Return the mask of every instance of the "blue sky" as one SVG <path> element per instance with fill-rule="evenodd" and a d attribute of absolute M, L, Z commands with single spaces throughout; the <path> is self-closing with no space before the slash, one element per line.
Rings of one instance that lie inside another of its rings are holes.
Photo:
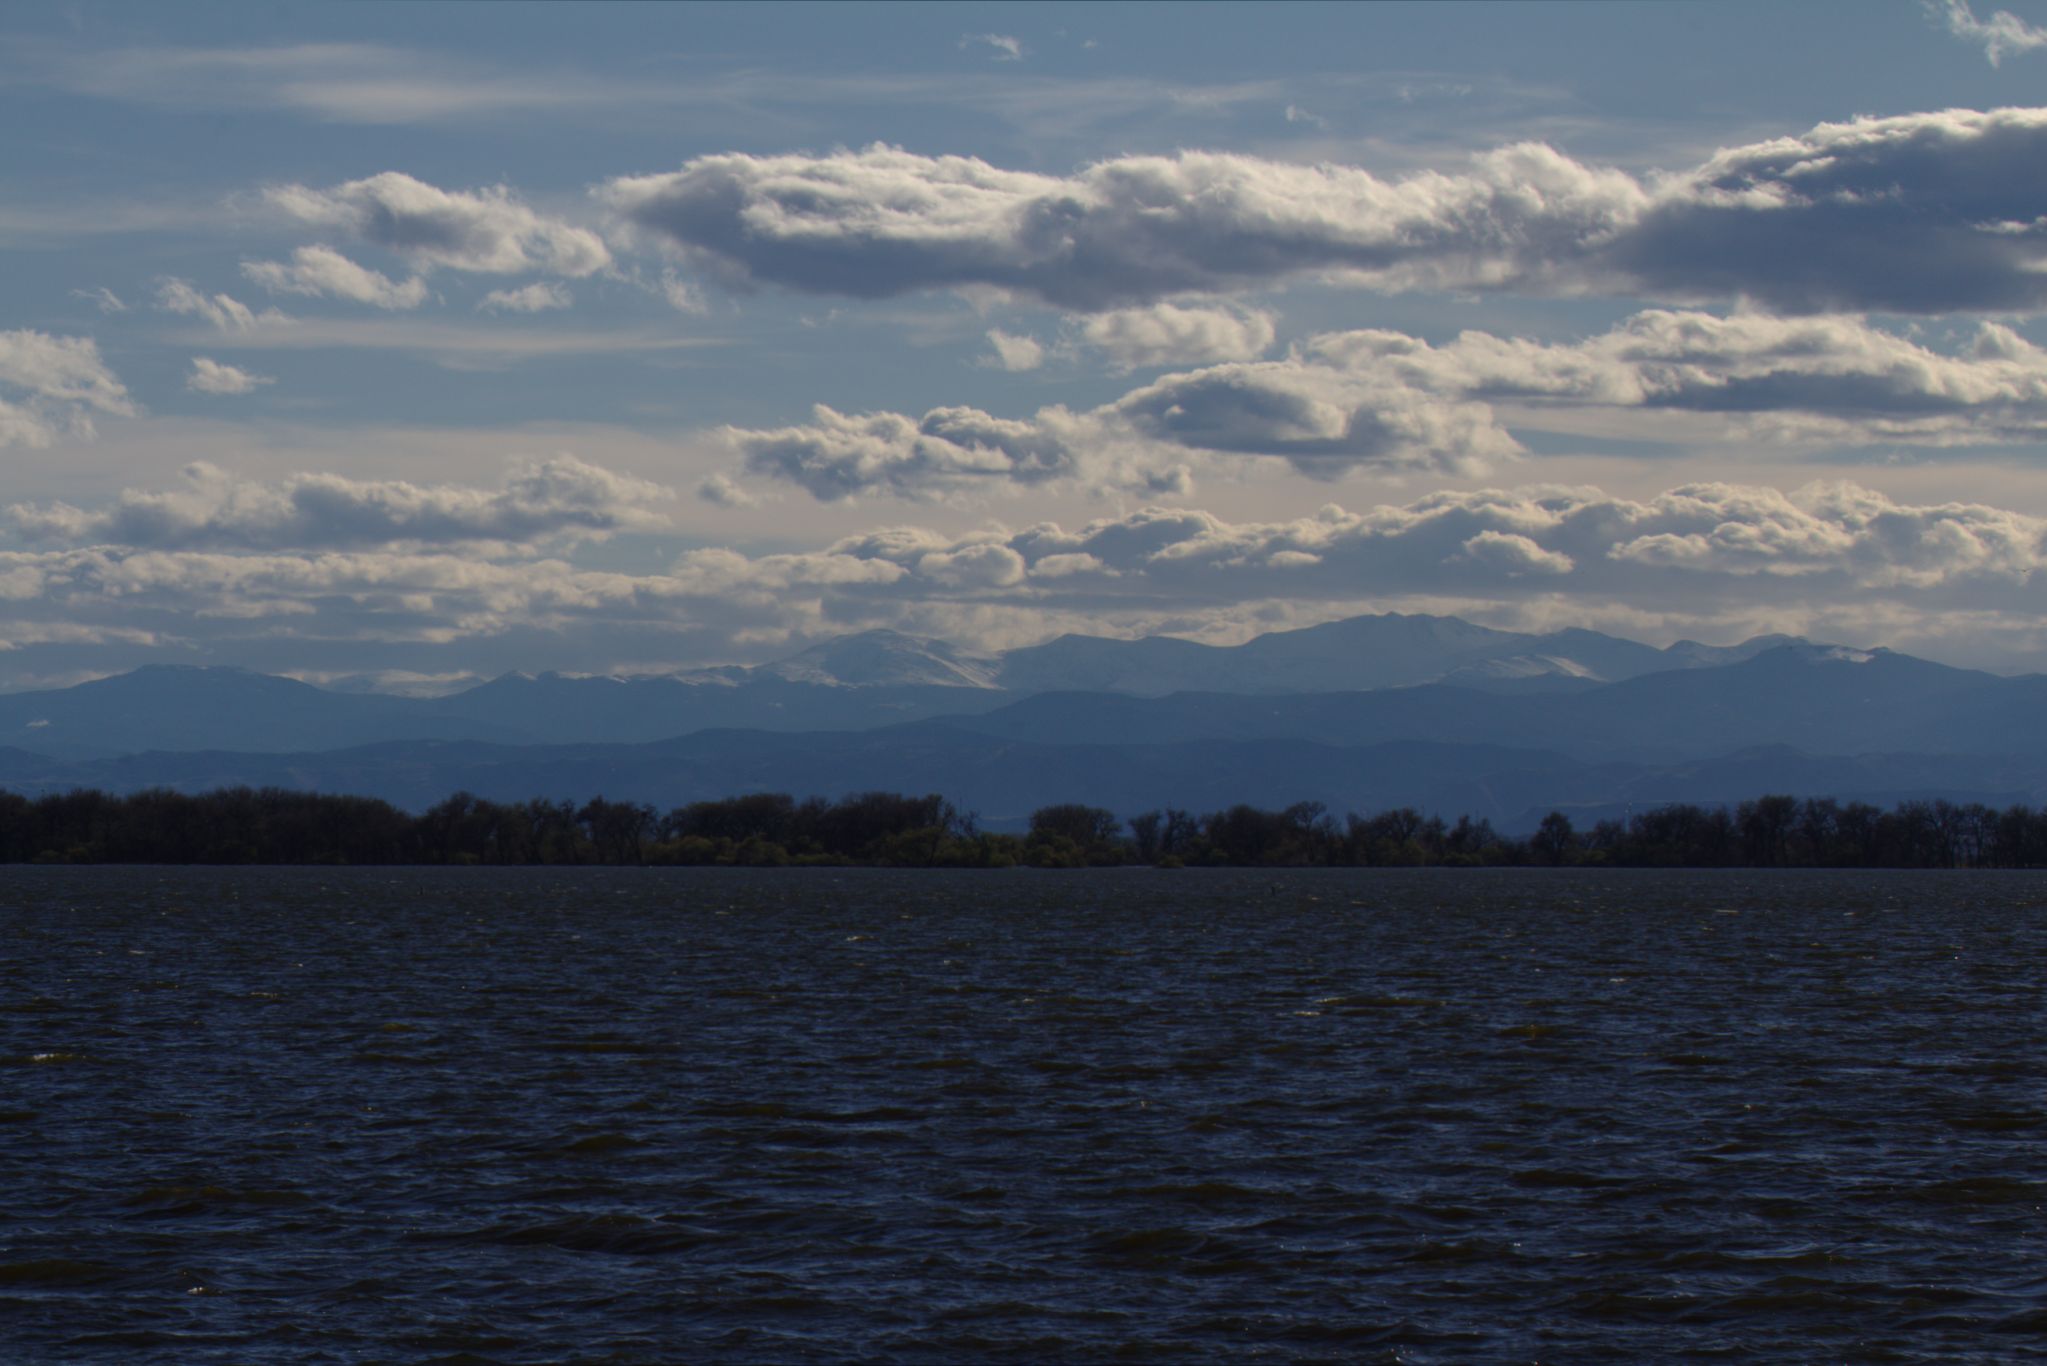
<path fill-rule="evenodd" d="M 649 671 L 772 657 L 846 630 L 885 625 L 993 650 L 1069 630 L 1224 639 L 1371 610 L 1441 610 L 1504 626 L 1590 625 L 1658 641 L 1789 630 L 2008 670 L 2047 667 L 2037 574 L 2046 553 L 2047 5 L 852 6 L 13 5 L 0 15 L 0 460 L 0 687 L 38 686 L 154 662 L 231 663 L 322 679 L 362 674 L 401 685 L 512 670 Z"/>

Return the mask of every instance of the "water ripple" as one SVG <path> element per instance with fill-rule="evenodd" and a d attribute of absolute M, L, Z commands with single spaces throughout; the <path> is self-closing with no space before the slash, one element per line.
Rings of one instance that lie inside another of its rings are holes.
<path fill-rule="evenodd" d="M 2047 1335 L 2047 1046 L 2038 987 L 2047 966 L 2047 877 L 2031 874 L 1422 872 L 961 874 L 834 870 L 206 870 L 20 868 L 0 883 L 0 1336 L 9 1362 L 894 1360 L 1633 1360 L 1682 1356 L 1920 1362 L 2030 1358 Z"/>

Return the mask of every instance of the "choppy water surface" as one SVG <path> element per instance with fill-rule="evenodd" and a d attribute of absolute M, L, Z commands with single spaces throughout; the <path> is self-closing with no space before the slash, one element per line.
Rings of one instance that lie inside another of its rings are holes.
<path fill-rule="evenodd" d="M 9 1361 L 951 1359 L 959 1356 L 1571 1361 L 1704 1355 L 1913 1360 L 2031 1356 L 2047 1338 L 2047 1045 L 2039 994 L 2047 955 L 2047 876 L 1866 874 L 590 872 L 27 869 L 0 876 L 0 1351 Z"/>

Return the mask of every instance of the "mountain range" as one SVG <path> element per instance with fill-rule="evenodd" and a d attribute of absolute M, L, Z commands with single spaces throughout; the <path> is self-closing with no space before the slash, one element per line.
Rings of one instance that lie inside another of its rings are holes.
<path fill-rule="evenodd" d="M 1523 828 L 1552 806 L 1590 813 L 1661 801 L 1729 801 L 1771 790 L 1889 802 L 1919 795 L 2013 803 L 2047 792 L 2047 676 L 2003 677 L 1901 655 L 1769 636 L 1722 648 L 1684 642 L 1661 648 L 1581 629 L 1530 636 L 1443 617 L 1382 615 L 1263 635 L 1238 646 L 1071 636 L 992 656 L 886 631 L 846 636 L 773 663 L 643 678 L 508 675 L 438 699 L 338 691 L 235 669 L 156 666 L 67 688 L 0 696 L 0 785 L 19 791 L 166 786 L 190 791 L 237 783 L 374 794 L 417 809 L 461 788 L 498 798 L 607 796 L 664 805 L 758 789 L 833 796 L 865 789 L 941 792 L 999 827 L 1048 802 L 1082 800 L 1121 811 L 1321 801 L 1340 812 L 1407 804 Z"/>
<path fill-rule="evenodd" d="M 879 630 L 844 636 L 770 664 L 641 677 L 509 674 L 446 696 L 422 697 L 324 689 L 291 679 L 228 668 L 153 666 L 63 689 L 0 694 L 0 741 L 57 757 L 98 758 L 139 751 L 226 748 L 263 752 L 307 751 L 402 740 L 480 740 L 506 744 L 651 741 L 718 727 L 789 731 L 858 729 L 995 710 L 1024 697 L 1051 692 L 1159 697 L 1196 692 L 1273 696 L 1435 686 L 1518 696 L 1574 692 L 1657 674 L 1720 668 L 1780 647 L 1824 648 L 1767 636 L 1722 649 L 1684 641 L 1662 649 L 1583 629 L 1535 635 L 1494 630 L 1452 618 L 1387 614 L 1262 635 L 1238 646 L 1217 646 L 1168 637 L 1127 640 L 1071 635 L 994 656 L 974 656 L 944 642 Z"/>
<path fill-rule="evenodd" d="M 947 643 L 879 629 L 830 640 L 785 660 L 751 668 L 727 668 L 682 677 L 742 685 L 771 679 L 842 686 L 941 686 L 997 689 L 1015 693 L 1086 691 L 1156 696 L 1189 690 L 1254 694 L 1368 690 L 1438 682 L 1470 687 L 1523 687 L 1536 682 L 1589 685 L 1661 672 L 1730 664 L 1782 645 L 1806 643 L 1786 636 L 1763 636 L 1726 648 L 1685 641 L 1659 648 L 1589 630 L 1571 629 L 1538 635 L 1497 630 L 1450 617 L 1382 613 L 1264 634 L 1237 645 L 1214 645 L 1173 637 L 1122 639 L 1066 634 L 1047 642 L 988 656 L 971 655 Z"/>

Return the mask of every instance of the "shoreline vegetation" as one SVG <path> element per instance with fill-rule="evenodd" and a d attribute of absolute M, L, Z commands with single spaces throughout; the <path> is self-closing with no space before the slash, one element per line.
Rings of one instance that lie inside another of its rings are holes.
<path fill-rule="evenodd" d="M 1313 801 L 1270 812 L 1242 804 L 1200 815 L 1177 809 L 1147 811 L 1126 820 L 1103 808 L 1068 802 L 1038 809 L 1024 835 L 989 832 L 943 797 L 871 792 L 830 800 L 767 792 L 693 803 L 663 813 L 648 805 L 604 800 L 497 802 L 459 792 L 417 816 L 375 798 L 238 787 L 195 795 L 154 788 L 126 795 L 84 789 L 33 797 L 0 791 L 0 863 L 68 864 L 564 866 L 1191 867 L 1422 867 L 2047 868 L 2047 809 L 1905 800 L 1887 810 L 1862 802 L 1773 795 L 1725 806 L 1666 804 L 1580 828 L 1563 812 L 1552 812 L 1526 837 L 1502 836 L 1486 820 L 1446 820 L 1408 808 L 1338 817 Z"/>

